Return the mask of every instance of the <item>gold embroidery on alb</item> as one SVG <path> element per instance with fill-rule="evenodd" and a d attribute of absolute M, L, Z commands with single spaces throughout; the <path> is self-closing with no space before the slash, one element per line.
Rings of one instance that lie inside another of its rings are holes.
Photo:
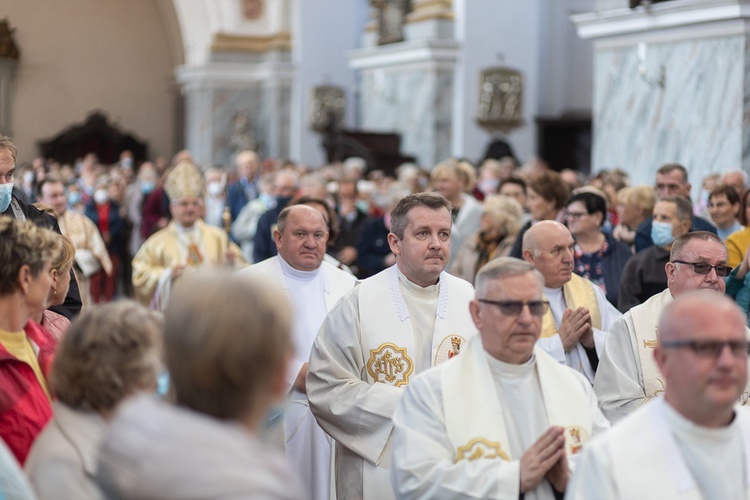
<path fill-rule="evenodd" d="M 657 340 L 643 340 L 644 349 L 645 348 L 654 348 L 657 346 L 658 342 Z"/>
<path fill-rule="evenodd" d="M 458 448 L 455 462 L 465 459 L 471 461 L 479 459 L 502 459 L 510 462 L 509 456 L 503 452 L 498 442 L 489 441 L 488 439 L 478 437 L 471 440 L 465 445 Z"/>
<path fill-rule="evenodd" d="M 398 387 L 408 384 L 409 378 L 413 370 L 413 362 L 408 356 L 405 348 L 401 348 L 392 343 L 384 343 L 377 349 L 372 350 L 367 365 L 368 374 L 377 382 L 384 383 Z"/>

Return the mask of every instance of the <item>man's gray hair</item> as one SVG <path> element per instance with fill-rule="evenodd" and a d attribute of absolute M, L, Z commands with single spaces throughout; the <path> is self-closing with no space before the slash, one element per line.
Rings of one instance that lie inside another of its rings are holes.
<path fill-rule="evenodd" d="M 682 258 L 682 253 L 690 242 L 695 241 L 700 241 L 713 242 L 725 249 L 725 255 L 726 253 L 726 248 L 724 242 L 716 234 L 706 231 L 692 231 L 694 232 L 689 232 L 676 239 L 672 246 L 670 253 L 670 261 L 673 262 Z"/>
<path fill-rule="evenodd" d="M 479 298 L 484 296 L 488 285 L 490 281 L 503 279 L 511 277 L 519 276 L 531 273 L 539 280 L 540 286 L 544 286 L 544 279 L 541 273 L 530 263 L 526 261 L 511 257 L 500 257 L 502 258 L 493 259 L 480 269 L 475 279 L 475 296 Z"/>

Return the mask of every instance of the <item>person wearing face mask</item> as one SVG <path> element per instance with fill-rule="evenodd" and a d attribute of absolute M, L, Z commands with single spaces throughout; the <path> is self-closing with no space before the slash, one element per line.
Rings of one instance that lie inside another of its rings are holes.
<path fill-rule="evenodd" d="M 33 206 L 17 198 L 13 193 L 13 188 L 15 177 L 17 149 L 10 137 L 0 135 L 0 214 L 8 216 L 20 221 L 28 220 L 38 226 L 50 229 L 61 235 L 61 232 L 56 219 Z M 71 319 L 81 312 L 82 304 L 78 284 L 75 278 L 71 273 L 71 284 L 64 303 L 51 309 Z"/>
<path fill-rule="evenodd" d="M 127 216 L 133 225 L 129 242 L 129 253 L 132 257 L 137 252 L 144 239 L 141 233 L 141 229 L 143 218 L 143 207 L 146 197 L 156 188 L 157 182 L 157 175 L 153 163 L 149 162 L 144 162 L 140 167 L 135 181 L 127 186 L 125 190 L 125 204 L 127 208 Z"/>
<path fill-rule="evenodd" d="M 692 205 L 689 199 L 682 196 L 666 196 L 659 199 L 654 207 L 651 235 L 654 245 L 636 254 L 629 260 L 624 269 L 620 281 L 620 288 L 617 307 L 623 313 L 640 304 L 667 288 L 667 280 L 665 265 L 669 260 L 669 253 L 675 240 L 690 231 L 692 220 Z"/>
<path fill-rule="evenodd" d="M 205 207 L 205 221 L 211 225 L 220 228 L 224 227 L 222 216 L 226 200 L 225 190 L 226 180 L 226 175 L 220 168 L 210 168 L 204 173 L 205 187 L 204 205 Z"/>
<path fill-rule="evenodd" d="M 121 256 L 124 242 L 121 236 L 125 227 L 125 221 L 120 214 L 120 206 L 110 198 L 108 183 L 103 183 L 98 185 L 93 194 L 93 199 L 85 206 L 85 214 L 97 227 L 107 248 L 108 255 L 112 264 L 111 272 L 107 272 L 103 269 L 90 277 L 90 288 L 93 303 L 108 302 L 113 300 L 116 289 L 116 280 L 121 263 Z"/>

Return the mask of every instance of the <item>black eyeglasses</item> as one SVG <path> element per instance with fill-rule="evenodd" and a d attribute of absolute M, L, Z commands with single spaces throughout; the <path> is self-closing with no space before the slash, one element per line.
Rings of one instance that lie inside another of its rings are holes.
<path fill-rule="evenodd" d="M 530 314 L 534 316 L 543 316 L 546 312 L 550 302 L 544 301 L 495 301 L 484 299 L 477 299 L 479 302 L 493 305 L 499 308 L 502 314 L 508 316 L 517 316 L 521 314 L 524 306 L 528 306 Z"/>
<path fill-rule="evenodd" d="M 725 265 L 719 265 L 713 266 L 709 264 L 705 263 L 699 263 L 689 262 L 678 260 L 673 261 L 673 263 L 677 263 L 689 265 L 693 266 L 693 271 L 698 274 L 705 275 L 710 273 L 711 269 L 715 269 L 716 273 L 718 277 L 725 277 L 729 275 L 733 268 Z"/>
<path fill-rule="evenodd" d="M 725 341 L 675 340 L 660 343 L 663 348 L 681 348 L 686 347 L 693 351 L 697 356 L 705 358 L 716 358 L 722 353 L 725 346 L 729 347 L 732 354 L 737 358 L 750 356 L 750 343 L 743 341 Z"/>

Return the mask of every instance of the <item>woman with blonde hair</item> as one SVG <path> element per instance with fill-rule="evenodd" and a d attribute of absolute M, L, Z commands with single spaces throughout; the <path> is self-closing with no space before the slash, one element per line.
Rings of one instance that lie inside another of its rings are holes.
<path fill-rule="evenodd" d="M 0 436 L 6 443 L 18 461 L 23 464 L 33 441 L 52 416 L 47 376 L 54 356 L 55 340 L 30 319 L 34 312 L 45 309 L 52 281 L 49 273 L 54 246 L 53 233 L 28 221 L 20 221 L 7 217 L 0 217 Z"/>
<path fill-rule="evenodd" d="M 523 209 L 515 199 L 501 195 L 493 195 L 487 197 L 482 205 L 483 210 L 480 220 L 480 230 L 466 240 L 455 257 L 450 267 L 450 273 L 461 278 L 473 283 L 478 270 L 488 262 L 496 258 L 509 255 L 521 226 L 523 214 Z"/>
<path fill-rule="evenodd" d="M 613 236 L 618 240 L 629 245 L 633 245 L 635 238 L 636 230 L 640 224 L 651 216 L 656 202 L 656 194 L 654 190 L 651 186 L 641 185 L 636 186 L 621 188 L 617 193 L 617 203 L 618 223 L 613 232 Z"/>
<path fill-rule="evenodd" d="M 133 301 L 128 300 L 94 307 L 81 315 L 74 321 L 60 344 L 50 378 L 52 391 L 58 400 L 53 403 L 54 416 L 33 444 L 24 469 L 39 499 L 74 498 L 98 499 L 103 497 L 94 480 L 99 445 L 107 429 L 107 421 L 122 400 L 138 392 L 156 390 L 158 376 L 163 367 L 162 352 L 163 320 L 159 314 L 151 311 Z"/>
<path fill-rule="evenodd" d="M 442 195 L 451 203 L 453 224 L 451 238 L 451 257 L 455 255 L 461 247 L 465 239 L 479 230 L 482 207 L 479 201 L 468 193 L 473 189 L 476 182 L 476 173 L 474 167 L 467 162 L 449 158 L 437 164 L 430 173 L 434 189 Z"/>
<path fill-rule="evenodd" d="M 70 239 L 65 236 L 54 233 L 53 241 L 54 245 L 54 254 L 49 272 L 52 282 L 47 299 L 47 307 L 61 305 L 65 300 L 70 284 L 72 268 L 75 256 L 75 249 Z M 61 341 L 64 334 L 70 324 L 70 320 L 64 316 L 49 309 L 42 309 L 35 312 L 32 316 L 32 320 L 41 326 L 54 337 L 57 342 Z"/>

